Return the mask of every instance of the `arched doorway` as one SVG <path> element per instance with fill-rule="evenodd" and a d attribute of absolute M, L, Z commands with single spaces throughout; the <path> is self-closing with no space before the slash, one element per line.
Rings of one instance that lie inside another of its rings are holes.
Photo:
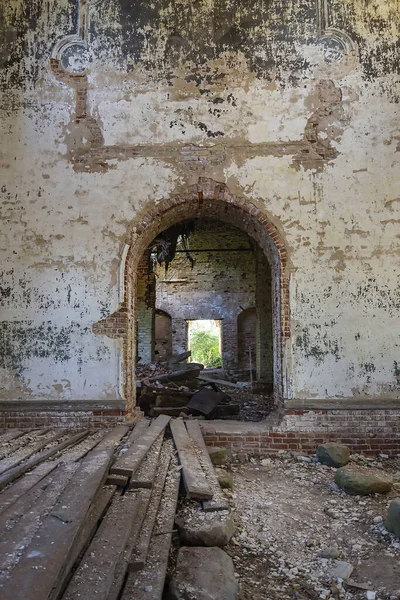
<path fill-rule="evenodd" d="M 136 361 L 136 296 L 138 267 L 144 252 L 159 233 L 182 221 L 190 219 L 212 218 L 231 225 L 247 233 L 262 250 L 268 261 L 271 270 L 273 337 L 273 365 L 274 395 L 277 403 L 283 404 L 285 394 L 283 372 L 283 365 L 286 343 L 289 337 L 289 312 L 287 254 L 279 233 L 276 228 L 256 206 L 244 199 L 232 195 L 225 184 L 219 183 L 210 179 L 200 178 L 198 183 L 190 187 L 186 192 L 160 201 L 141 216 L 133 226 L 127 248 L 123 256 L 123 298 L 120 309 L 102 321 L 95 324 L 93 329 L 96 333 L 123 338 L 123 347 L 121 371 L 122 385 L 122 394 L 125 398 L 127 414 L 133 414 L 136 403 L 135 393 L 136 387 L 135 371 Z"/>

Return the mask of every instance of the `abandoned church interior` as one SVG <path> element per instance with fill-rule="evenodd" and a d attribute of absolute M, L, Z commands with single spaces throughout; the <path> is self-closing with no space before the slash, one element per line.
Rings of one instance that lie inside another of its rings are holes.
<path fill-rule="evenodd" d="M 400 127 L 400 4 L 391 0 L 0 0 L 1 305 L 0 362 L 0 597 L 6 600 L 144 599 L 155 600 L 400 600 L 400 358 L 399 347 Z"/>

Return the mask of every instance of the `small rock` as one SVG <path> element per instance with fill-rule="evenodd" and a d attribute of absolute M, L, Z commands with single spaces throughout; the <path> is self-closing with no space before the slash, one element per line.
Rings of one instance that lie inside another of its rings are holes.
<path fill-rule="evenodd" d="M 400 539 L 400 498 L 395 498 L 390 504 L 387 515 L 385 521 L 385 526 L 388 531 L 393 534 Z"/>
<path fill-rule="evenodd" d="M 337 548 L 331 547 L 333 548 L 327 548 L 323 550 L 318 553 L 318 556 L 322 558 L 332 559 L 336 559 L 340 557 L 341 555 L 341 551 Z"/>
<path fill-rule="evenodd" d="M 265 458 L 261 460 L 261 465 L 264 466 L 270 466 L 272 464 L 272 460 L 269 458 Z"/>
<path fill-rule="evenodd" d="M 216 466 L 225 465 L 227 461 L 227 448 L 209 447 L 207 449 L 211 460 L 214 466 Z"/>
<path fill-rule="evenodd" d="M 376 592 L 374 591 L 367 591 L 366 594 L 366 600 L 375 600 L 376 598 Z"/>
<path fill-rule="evenodd" d="M 376 516 L 373 520 L 374 524 L 377 524 L 382 522 L 383 521 L 383 517 L 379 515 L 380 516 Z"/>
<path fill-rule="evenodd" d="M 320 462 L 328 466 L 335 467 L 341 467 L 345 465 L 349 462 L 350 458 L 350 452 L 348 447 L 342 444 L 332 443 L 326 443 L 318 446 L 316 450 L 317 457 L 319 458 Z"/>
<path fill-rule="evenodd" d="M 180 539 L 183 545 L 188 546 L 195 546 L 222 547 L 228 544 L 234 534 L 236 529 L 231 515 L 223 516 L 219 516 L 218 513 L 208 513 L 202 518 L 193 516 L 187 519 L 176 518 L 176 522 L 179 532 Z"/>
<path fill-rule="evenodd" d="M 248 462 L 248 457 L 247 453 L 241 452 L 237 454 L 237 459 L 240 463 L 244 464 L 244 463 Z"/>
<path fill-rule="evenodd" d="M 217 469 L 216 471 L 218 479 L 218 481 L 222 489 L 226 489 L 233 490 L 233 479 L 232 475 L 225 470 L 223 469 Z"/>
<path fill-rule="evenodd" d="M 345 491 L 350 494 L 367 495 L 375 493 L 385 493 L 389 492 L 393 484 L 391 478 L 385 474 L 367 467 L 341 467 L 336 471 L 335 481 L 337 485 Z"/>
<path fill-rule="evenodd" d="M 170 584 L 170 600 L 184 600 L 192 597 L 198 600 L 236 600 L 238 592 L 238 585 L 234 570 L 232 559 L 220 548 L 202 548 L 194 547 L 190 548 L 182 547 L 178 552 L 176 572 Z"/>
<path fill-rule="evenodd" d="M 340 578 L 340 579 L 344 580 L 348 579 L 351 575 L 354 569 L 353 565 L 347 562 L 343 561 L 336 561 L 336 564 L 330 569 L 329 573 L 332 578 L 336 579 Z"/>

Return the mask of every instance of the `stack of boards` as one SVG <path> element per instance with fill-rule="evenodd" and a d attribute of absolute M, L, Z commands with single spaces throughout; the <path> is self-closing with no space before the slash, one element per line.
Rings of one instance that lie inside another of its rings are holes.
<path fill-rule="evenodd" d="M 175 419 L 162 415 L 152 421 L 142 419 L 131 429 L 124 424 L 106 432 L 53 430 L 35 431 L 11 431 L 0 436 L 0 599 L 5 600 L 129 600 L 161 600 L 164 587 L 179 491 L 189 498 L 199 501 L 205 511 L 224 510 L 228 508 L 207 452 L 198 422 Z"/>

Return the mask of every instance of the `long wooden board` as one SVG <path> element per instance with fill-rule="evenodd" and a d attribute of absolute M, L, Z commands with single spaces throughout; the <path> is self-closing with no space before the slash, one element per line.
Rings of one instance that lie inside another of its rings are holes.
<path fill-rule="evenodd" d="M 104 432 L 98 432 L 88 438 L 86 438 L 75 446 L 71 448 L 66 449 L 59 458 L 51 461 L 43 462 L 16 481 L 13 482 L 7 489 L 3 489 L 0 493 L 0 513 L 8 509 L 9 506 L 13 504 L 22 496 L 27 493 L 52 471 L 61 463 L 72 462 L 80 460 L 100 442 L 101 436 L 104 437 Z"/>
<path fill-rule="evenodd" d="M 213 496 L 213 491 L 208 483 L 204 472 L 197 455 L 191 439 L 188 433 L 183 420 L 173 420 L 170 424 L 173 437 L 178 453 L 180 462 L 183 468 L 183 479 L 187 494 L 187 497 L 199 500 L 211 500 Z"/>
<path fill-rule="evenodd" d="M 145 565 L 141 571 L 129 574 L 121 598 L 123 600 L 161 600 L 162 598 L 168 564 L 168 560 L 171 543 L 180 483 L 180 472 L 175 469 L 176 464 L 176 460 L 172 459 L 171 463 L 172 467 L 168 473 L 157 519 Z"/>
<path fill-rule="evenodd" d="M 139 506 L 133 522 L 132 529 L 124 551 L 119 560 L 116 566 L 114 574 L 114 578 L 107 600 L 120 600 L 121 590 L 123 586 L 128 568 L 128 565 L 137 541 L 141 527 L 145 517 L 150 499 L 151 493 L 150 489 L 141 489 L 136 492 L 139 502 Z"/>
<path fill-rule="evenodd" d="M 0 583 L 5 580 L 4 571 L 11 568 L 18 560 L 18 554 L 24 547 L 28 545 L 39 526 L 40 521 L 51 509 L 78 468 L 77 464 L 61 465 L 51 474 L 41 481 L 41 494 L 37 496 L 36 501 L 30 505 L 25 513 L 14 514 L 14 517 L 20 517 L 11 529 L 8 528 L 3 531 L 0 540 Z M 22 502 L 18 509 L 23 509 L 24 498 L 20 498 Z"/>
<path fill-rule="evenodd" d="M 108 485 L 100 488 L 97 493 L 93 501 L 82 527 L 64 566 L 65 577 L 59 580 L 58 584 L 53 590 L 51 599 L 58 600 L 67 587 L 72 576 L 71 572 L 73 567 L 86 550 L 96 531 L 100 522 L 105 514 L 112 500 L 114 494 L 116 490 L 116 486 Z"/>
<path fill-rule="evenodd" d="M 26 600 L 56 600 L 53 591 L 59 589 L 67 578 L 71 560 L 70 556 L 75 552 L 74 545 L 78 539 L 90 506 L 106 475 L 112 459 L 115 447 L 128 430 L 127 426 L 117 426 L 84 458 L 76 473 L 64 491 L 51 512 L 43 521 L 29 547 L 16 566 L 10 579 L 4 585 L 1 591 L 3 600 L 15 600 L 19 598 Z"/>
<path fill-rule="evenodd" d="M 97 532 L 87 550 L 64 595 L 62 600 L 75 600 L 80 597 L 89 600 L 107 600 L 109 592 L 113 583 L 115 568 L 128 540 L 133 521 L 138 508 L 139 498 L 134 492 L 129 492 L 122 496 L 115 496 Z"/>
<path fill-rule="evenodd" d="M 138 489 L 145 488 L 150 489 L 152 488 L 160 455 L 161 448 L 163 443 L 164 436 L 162 432 L 153 444 L 139 467 L 130 480 L 129 485 L 129 489 Z"/>
<path fill-rule="evenodd" d="M 110 473 L 131 477 L 138 468 L 149 450 L 158 437 L 164 430 L 166 426 L 170 421 L 170 417 L 160 415 L 140 437 L 135 440 L 130 449 L 131 451 L 128 456 L 125 456 L 118 459 L 110 469 Z"/>
<path fill-rule="evenodd" d="M 168 440 L 163 445 L 161 452 L 160 461 L 156 472 L 154 485 L 144 521 L 142 525 L 137 543 L 128 566 L 129 571 L 137 571 L 144 567 L 148 552 L 157 514 L 158 513 L 166 479 L 170 465 L 173 453 L 172 443 Z"/>
<path fill-rule="evenodd" d="M 13 468 L 21 462 L 26 460 L 36 453 L 40 451 L 50 443 L 55 441 L 67 433 L 65 430 L 60 430 L 50 436 L 45 436 L 47 435 L 40 436 L 40 431 L 35 433 L 37 438 L 26 444 L 10 456 L 0 461 L 0 475 L 8 470 Z"/>
<path fill-rule="evenodd" d="M 0 436 L 0 444 L 7 443 L 22 436 L 23 435 L 28 432 L 28 433 L 32 430 L 25 431 L 23 430 L 11 429 L 2 433 Z"/>
<path fill-rule="evenodd" d="M 68 438 L 56 446 L 38 453 L 27 460 L 0 475 L 0 489 L 2 489 L 8 484 L 23 474 L 30 469 L 47 460 L 51 457 L 68 447 L 76 444 L 81 441 L 90 433 L 86 430 Z"/>
<path fill-rule="evenodd" d="M 212 500 L 207 500 L 202 502 L 203 508 L 207 512 L 223 510 L 229 510 L 229 505 L 222 491 L 204 440 L 198 421 L 193 420 L 191 421 L 186 421 L 186 426 L 188 433 L 194 444 L 196 444 L 198 449 L 198 458 L 206 474 L 206 477 L 213 490 L 213 496 Z"/>

